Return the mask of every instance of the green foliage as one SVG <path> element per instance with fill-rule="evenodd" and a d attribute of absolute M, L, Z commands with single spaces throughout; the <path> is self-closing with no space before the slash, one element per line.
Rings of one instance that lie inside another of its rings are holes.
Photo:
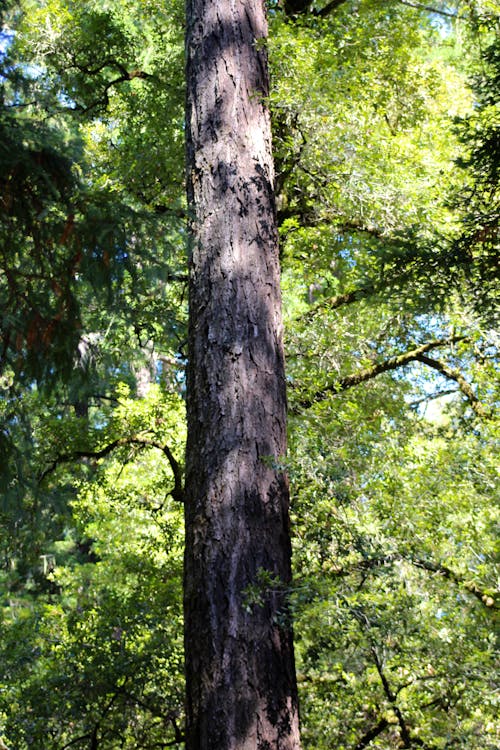
<path fill-rule="evenodd" d="M 442 426 L 422 417 L 408 421 L 403 410 L 375 420 L 366 412 L 353 437 L 352 404 L 338 402 L 334 419 L 349 423 L 343 439 L 335 423 L 320 431 L 293 430 L 293 450 L 297 452 L 294 513 L 297 579 L 296 599 L 297 617 L 296 627 L 305 747 L 368 747 L 370 734 L 376 747 L 396 747 L 408 733 L 412 746 L 484 748 L 496 747 L 495 701 L 490 687 L 495 663 L 494 618 L 496 531 L 498 520 L 495 430 L 487 427 L 465 439 L 461 428 L 445 421 Z"/>
<path fill-rule="evenodd" d="M 169 265 L 178 265 L 178 215 L 182 135 L 180 108 L 182 85 L 171 98 L 173 121 L 160 128 L 159 113 L 166 100 L 159 95 L 172 68 L 179 65 L 178 30 L 173 41 L 162 36 L 160 50 L 153 45 L 159 38 L 158 26 L 150 30 L 142 17 L 134 22 L 122 14 L 79 4 L 74 16 L 61 3 L 26 4 L 25 15 L 17 15 L 15 33 L 2 61 L 0 128 L 0 203 L 1 225 L 0 293 L 4 312 L 1 331 L 2 369 L 10 365 L 19 377 L 45 383 L 61 374 L 67 379 L 85 347 L 86 333 L 95 334 L 95 314 L 128 316 L 132 297 L 136 302 L 146 282 L 148 297 L 165 297 L 164 282 L 169 275 Z M 109 80 L 108 59 L 112 68 L 129 64 L 139 48 L 152 72 L 143 79 L 132 70 L 125 91 L 114 97 L 106 87 Z M 77 111 L 94 109 L 84 98 L 100 88 L 109 107 L 107 119 L 77 121 Z M 38 32 L 43 17 L 47 33 L 41 38 Z M 162 220 L 159 213 L 173 207 L 172 214 Z M 174 178 L 159 184 L 158 173 Z M 97 72 L 93 78 L 88 68 L 92 60 Z M 161 71 L 157 70 L 160 56 L 164 61 Z M 51 67 L 57 57 L 61 69 Z M 144 39 L 148 32 L 151 38 L 146 48 Z M 151 142 L 145 141 L 146 123 Z M 139 112 L 144 122 L 133 121 Z M 96 34 L 101 61 L 96 53 Z"/>
<path fill-rule="evenodd" d="M 4 582 L 11 598 L 3 603 L 2 622 L 4 657 L 1 679 L 1 709 L 7 735 L 16 747 L 61 747 L 79 737 L 81 742 L 120 742 L 122 747 L 155 747 L 157 742 L 178 737 L 182 705 L 182 627 L 181 623 L 182 515 L 179 505 L 169 498 L 166 488 L 174 483 L 171 466 L 160 446 L 168 439 L 172 451 L 180 451 L 183 442 L 182 401 L 172 393 L 163 393 L 152 385 L 147 397 L 139 401 L 129 398 L 126 386 L 119 389 L 120 402 L 103 429 L 104 412 L 94 416 L 99 425 L 85 435 L 74 435 L 75 420 L 64 422 L 62 432 L 50 418 L 39 428 L 52 444 L 43 443 L 46 456 L 55 456 L 59 466 L 44 481 L 45 493 L 65 481 L 71 483 L 72 495 L 63 529 L 45 528 L 43 555 L 38 555 L 37 568 L 27 573 L 12 556 Z M 124 440 L 106 459 L 89 459 L 99 445 L 110 443 L 117 434 Z M 87 471 L 79 472 L 66 464 L 85 443 L 89 446 L 81 458 Z"/>

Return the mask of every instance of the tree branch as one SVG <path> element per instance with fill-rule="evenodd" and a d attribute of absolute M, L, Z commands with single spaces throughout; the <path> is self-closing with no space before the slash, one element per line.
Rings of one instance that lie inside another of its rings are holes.
<path fill-rule="evenodd" d="M 322 8 L 315 10 L 310 9 L 311 0 L 284 0 L 284 9 L 287 16 L 292 17 L 308 13 L 315 17 L 325 17 L 335 10 L 338 7 L 346 2 L 348 0 L 332 0 L 329 2 Z"/>
<path fill-rule="evenodd" d="M 459 392 L 459 389 L 455 388 L 447 388 L 428 395 L 424 397 L 409 402 L 409 406 L 413 408 L 419 406 L 420 404 L 436 400 L 445 396 L 455 394 Z"/>
<path fill-rule="evenodd" d="M 299 407 L 303 409 L 309 408 L 316 403 L 325 400 L 328 396 L 337 394 L 374 378 L 381 374 L 398 369 L 414 361 L 423 361 L 424 353 L 433 349 L 468 339 L 464 336 L 454 336 L 446 339 L 433 340 L 414 349 L 397 356 L 391 357 L 384 361 L 350 375 L 346 376 L 326 385 L 311 396 L 299 402 Z M 456 377 L 452 378 L 458 382 Z"/>
<path fill-rule="evenodd" d="M 379 735 L 390 725 L 386 718 L 382 718 L 376 725 L 364 734 L 355 747 L 355 750 L 362 750 L 366 747 Z"/>
<path fill-rule="evenodd" d="M 447 378 L 456 382 L 462 392 L 467 398 L 474 412 L 481 418 L 489 418 L 488 413 L 474 392 L 470 384 L 458 370 L 450 367 L 444 362 L 427 357 L 422 351 L 416 358 L 419 361 L 431 368 L 439 372 Z"/>
<path fill-rule="evenodd" d="M 311 309 L 304 314 L 303 319 L 307 321 L 313 320 L 316 315 L 324 309 L 333 310 L 345 305 L 351 304 L 369 296 L 376 291 L 375 285 L 368 285 L 365 287 L 360 287 L 324 300 L 319 302 Z"/>
<path fill-rule="evenodd" d="M 111 88 L 120 83 L 133 80 L 134 78 L 147 79 L 153 78 L 152 76 L 142 71 L 137 70 L 130 72 L 126 72 L 107 83 L 104 87 L 101 98 L 97 98 L 89 105 L 81 108 L 84 113 L 90 112 L 98 106 L 103 104 L 106 108 L 109 104 L 109 92 Z"/>
<path fill-rule="evenodd" d="M 323 7 L 315 10 L 310 9 L 311 4 L 310 0 L 285 0 L 284 7 L 286 15 L 291 17 L 308 13 L 315 17 L 325 18 L 348 0 L 332 0 Z M 451 12 L 439 9 L 435 7 L 408 0 L 396 0 L 402 4 L 420 10 L 450 18 L 457 18 L 456 14 Z"/>
<path fill-rule="evenodd" d="M 184 495 L 182 471 L 181 465 L 174 456 L 168 445 L 159 442 L 149 438 L 136 436 L 131 438 L 120 438 L 113 441 L 100 450 L 80 450 L 65 454 L 61 454 L 54 459 L 49 466 L 42 471 L 38 478 L 39 484 L 49 475 L 54 472 L 59 465 L 84 458 L 88 458 L 96 460 L 103 458 L 113 452 L 117 448 L 129 445 L 136 445 L 147 448 L 155 448 L 163 452 L 169 462 L 174 478 L 174 488 L 169 492 L 175 501 L 184 502 Z"/>
<path fill-rule="evenodd" d="M 184 493 L 182 471 L 180 464 L 175 458 L 167 445 L 164 445 L 161 449 L 165 454 L 170 464 L 174 478 L 174 487 L 170 494 L 175 501 L 183 503 L 184 501 Z"/>
<path fill-rule="evenodd" d="M 320 9 L 314 11 L 314 15 L 318 17 L 325 17 L 335 10 L 340 6 L 348 0 L 331 0 L 331 2 L 328 2 L 327 5 Z"/>
<path fill-rule="evenodd" d="M 411 2 L 408 0 L 397 0 L 402 4 L 416 9 L 423 10 L 427 11 L 427 12 L 446 17 L 456 19 L 457 15 L 454 13 L 442 10 L 432 6 L 430 6 L 416 2 Z"/>
<path fill-rule="evenodd" d="M 71 67 L 86 75 L 91 76 L 97 75 L 106 69 L 113 68 L 119 73 L 116 78 L 106 83 L 103 89 L 101 97 L 96 99 L 86 107 L 77 105 L 77 109 L 81 110 L 86 113 L 91 111 L 100 105 L 108 106 L 109 102 L 109 90 L 115 85 L 135 79 L 154 80 L 155 76 L 140 69 L 129 71 L 124 65 L 114 58 L 107 58 L 101 63 L 93 68 L 77 61 L 73 55 Z"/>
<path fill-rule="evenodd" d="M 436 574 L 440 575 L 452 581 L 457 585 L 461 586 L 473 595 L 485 606 L 491 609 L 496 607 L 496 603 L 493 597 L 480 588 L 473 581 L 466 581 L 452 570 L 446 566 L 441 564 L 435 564 L 420 558 L 410 558 L 408 561 L 415 566 Z"/>
<path fill-rule="evenodd" d="M 391 706 L 393 711 L 397 718 L 399 725 L 404 748 L 410 748 L 412 743 L 409 731 L 403 716 L 397 704 L 396 696 L 392 691 L 382 667 L 382 663 L 374 646 L 372 646 L 370 650 L 372 654 L 376 668 L 378 673 L 387 699 Z"/>
<path fill-rule="evenodd" d="M 65 750 L 70 747 L 76 744 L 85 740 L 91 739 L 92 734 L 90 732 L 75 738 L 71 740 L 63 746 L 62 746 L 61 750 Z"/>
<path fill-rule="evenodd" d="M 412 557 L 407 557 L 398 553 L 391 553 L 386 555 L 364 559 L 348 567 L 335 570 L 335 575 L 340 576 L 347 576 L 352 572 L 357 570 L 362 571 L 368 571 L 398 562 L 406 562 L 416 567 L 441 576 L 451 581 L 456 585 L 462 587 L 476 598 L 481 604 L 489 609 L 496 609 L 497 605 L 493 596 L 482 589 L 474 582 L 465 580 L 450 568 L 445 565 L 431 562 L 422 558 Z"/>

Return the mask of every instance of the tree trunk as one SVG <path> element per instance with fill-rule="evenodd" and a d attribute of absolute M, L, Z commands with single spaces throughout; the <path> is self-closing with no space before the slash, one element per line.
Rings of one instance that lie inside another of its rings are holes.
<path fill-rule="evenodd" d="M 287 478 L 281 465 L 286 448 L 286 400 L 281 328 L 279 272 L 270 126 L 267 104 L 268 82 L 264 0 L 187 0 L 187 139 L 188 197 L 191 217 L 189 361 L 187 387 L 188 430 L 186 476 L 185 633 L 187 696 L 187 750 L 299 750 L 298 712 L 291 628 L 286 611 L 286 588 L 290 580 L 290 550 Z"/>

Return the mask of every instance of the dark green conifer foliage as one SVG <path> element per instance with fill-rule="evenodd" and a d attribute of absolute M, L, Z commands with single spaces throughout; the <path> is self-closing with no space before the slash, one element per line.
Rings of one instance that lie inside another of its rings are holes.
<path fill-rule="evenodd" d="M 458 163 L 470 177 L 467 186 L 457 197 L 457 203 L 463 213 L 463 232 L 454 244 L 453 250 L 458 258 L 463 259 L 465 282 L 475 309 L 493 325 L 498 323 L 500 311 L 500 97 L 500 17 L 491 14 L 474 19 L 474 29 L 480 49 L 478 68 L 472 82 L 474 98 L 474 112 L 458 124 L 465 151 Z"/>

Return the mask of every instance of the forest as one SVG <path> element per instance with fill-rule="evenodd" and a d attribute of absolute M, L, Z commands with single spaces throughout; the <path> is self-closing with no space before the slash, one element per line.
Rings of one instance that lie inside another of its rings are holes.
<path fill-rule="evenodd" d="M 4 750 L 392 750 L 496 750 L 500 745 L 498 666 L 500 179 L 500 4 L 495 0 L 39 0 L 0 0 L 0 748 Z M 224 250 L 251 226 L 260 228 L 240 257 Z M 239 92 L 224 132 L 222 81 Z M 244 22 L 268 24 L 241 52 Z M 239 133 L 272 160 L 264 164 L 240 146 Z M 245 75 L 263 80 L 245 95 Z M 257 729 L 245 729 L 249 714 L 257 716 Z M 240 338 L 242 318 L 248 322 L 248 339 Z M 233 431 L 218 438 L 223 419 Z M 226 222 L 235 234 L 220 240 Z M 220 498 L 229 486 L 233 505 Z M 213 15 L 214 41 L 206 41 Z M 202 257 L 212 242 L 214 259 Z M 255 693 L 241 706 L 250 684 Z"/>

